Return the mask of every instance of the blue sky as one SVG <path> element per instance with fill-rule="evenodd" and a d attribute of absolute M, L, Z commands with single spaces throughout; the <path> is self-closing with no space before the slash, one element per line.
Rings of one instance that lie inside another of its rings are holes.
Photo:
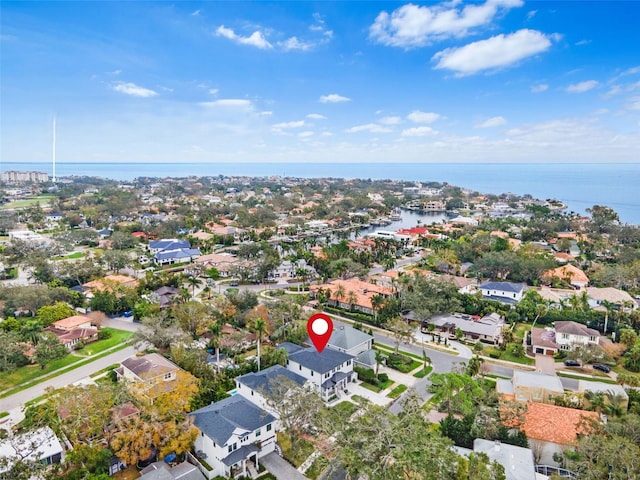
<path fill-rule="evenodd" d="M 640 2 L 527 2 L 520 0 L 488 0 L 476 3 L 328 2 L 1 2 L 0 160 L 4 162 L 44 162 L 51 157 L 51 121 L 57 115 L 58 161 L 81 162 L 637 162 L 640 157 Z"/>

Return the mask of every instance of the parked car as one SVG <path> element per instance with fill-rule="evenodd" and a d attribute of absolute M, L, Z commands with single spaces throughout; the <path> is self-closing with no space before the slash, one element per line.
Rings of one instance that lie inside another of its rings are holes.
<path fill-rule="evenodd" d="M 601 364 L 597 363 L 599 364 L 594 364 L 593 367 L 595 369 L 601 371 L 605 373 L 609 373 L 611 370 L 612 369 L 608 366 L 604 364 Z"/>
<path fill-rule="evenodd" d="M 576 361 L 578 360 L 569 359 L 565 359 L 564 362 L 565 366 L 573 367 L 580 366 L 580 362 Z"/>
<path fill-rule="evenodd" d="M 123 313 L 123 316 L 128 318 L 133 316 L 133 312 L 131 311 L 127 311 Z"/>
<path fill-rule="evenodd" d="M 240 283 L 236 281 L 232 281 L 228 284 L 233 287 L 237 287 L 239 284 Z"/>

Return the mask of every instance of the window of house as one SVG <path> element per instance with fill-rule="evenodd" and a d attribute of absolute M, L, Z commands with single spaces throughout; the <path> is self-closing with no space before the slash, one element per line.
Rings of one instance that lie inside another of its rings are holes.
<path fill-rule="evenodd" d="M 255 436 L 258 437 L 261 435 L 261 429 L 259 429 L 255 431 Z"/>
<path fill-rule="evenodd" d="M 311 375 L 313 378 L 314 374 L 314 371 L 311 371 Z"/>
<path fill-rule="evenodd" d="M 348 360 L 347 362 L 347 366 L 351 365 L 351 360 Z"/>
<path fill-rule="evenodd" d="M 563 339 L 567 339 L 569 338 L 569 334 L 565 333 L 562 333 L 561 335 Z"/>
<path fill-rule="evenodd" d="M 302 370 L 302 366 L 300 364 L 299 366 L 299 370 L 301 371 Z"/>
<path fill-rule="evenodd" d="M 272 424 L 268 424 L 266 427 L 266 431 L 271 431 L 272 427 Z"/>
<path fill-rule="evenodd" d="M 596 337 L 594 336 L 590 336 L 589 339 L 590 341 L 594 342 L 596 341 Z"/>

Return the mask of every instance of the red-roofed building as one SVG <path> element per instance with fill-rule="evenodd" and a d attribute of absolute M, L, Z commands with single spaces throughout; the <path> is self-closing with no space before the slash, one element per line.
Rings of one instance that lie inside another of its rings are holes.
<path fill-rule="evenodd" d="M 372 306 L 372 298 L 377 295 L 387 298 L 393 295 L 395 291 L 390 288 L 354 279 L 346 280 L 335 280 L 329 283 L 321 285 L 313 285 L 309 288 L 315 297 L 320 289 L 329 293 L 329 301 L 340 308 L 357 310 L 370 315 L 374 314 L 374 310 Z"/>

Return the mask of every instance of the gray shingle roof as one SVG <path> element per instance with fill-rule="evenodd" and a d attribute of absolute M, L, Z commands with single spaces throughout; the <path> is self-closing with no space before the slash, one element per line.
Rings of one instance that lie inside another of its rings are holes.
<path fill-rule="evenodd" d="M 327 345 L 346 350 L 349 350 L 354 347 L 369 341 L 373 337 L 362 331 L 347 325 L 336 327 L 334 327 L 332 334 Z"/>
<path fill-rule="evenodd" d="M 289 354 L 289 359 L 309 369 L 322 374 L 326 373 L 348 361 L 355 358 L 351 355 L 328 348 L 324 349 L 320 355 L 314 347 L 309 348 L 302 349 Z"/>
<path fill-rule="evenodd" d="M 224 464 L 230 467 L 242 460 L 248 458 L 248 456 L 260 450 L 257 446 L 253 445 L 246 445 L 241 447 L 234 451 L 222 460 Z"/>
<path fill-rule="evenodd" d="M 279 365 L 275 365 L 257 373 L 249 373 L 236 378 L 237 381 L 253 390 L 263 390 L 269 392 L 271 383 L 273 381 L 277 378 L 283 376 L 292 380 L 299 385 L 303 385 L 306 381 L 305 378 Z"/>
<path fill-rule="evenodd" d="M 480 285 L 479 288 L 482 289 L 497 290 L 514 293 L 518 293 L 522 291 L 525 286 L 522 284 L 506 282 L 487 282 Z"/>
<path fill-rule="evenodd" d="M 224 445 L 231 438 L 234 431 L 238 429 L 250 432 L 267 425 L 276 419 L 271 414 L 257 407 L 240 395 L 235 395 L 195 411 L 190 414 L 194 419 L 195 426 L 220 445 Z"/>
<path fill-rule="evenodd" d="M 574 335 L 585 336 L 594 336 L 599 337 L 601 333 L 596 330 L 589 328 L 585 325 L 576 322 L 570 321 L 556 321 L 554 324 L 554 328 L 557 333 L 565 333 Z"/>

